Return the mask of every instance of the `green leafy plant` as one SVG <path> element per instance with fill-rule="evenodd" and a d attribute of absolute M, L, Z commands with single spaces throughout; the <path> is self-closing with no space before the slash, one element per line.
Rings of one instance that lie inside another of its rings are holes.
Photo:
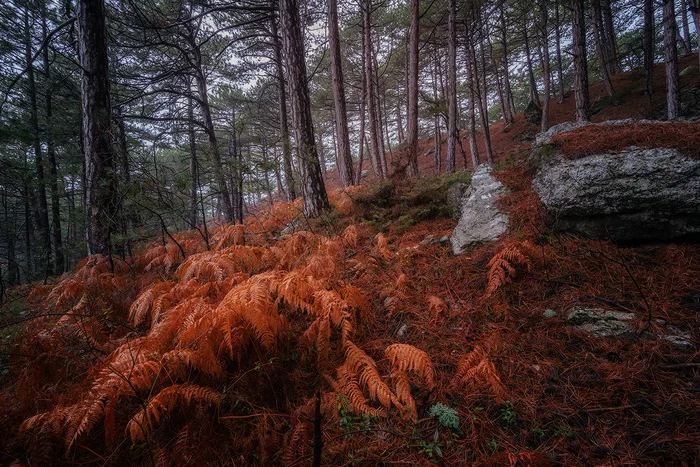
<path fill-rule="evenodd" d="M 492 438 L 488 441 L 487 446 L 488 450 L 493 454 L 497 452 L 499 447 L 497 440 L 494 438 Z"/>
<path fill-rule="evenodd" d="M 442 458 L 443 456 L 442 448 L 444 447 L 444 443 L 438 443 L 439 436 L 439 432 L 440 431 L 436 430 L 431 444 L 424 441 L 419 442 L 421 448 L 420 453 L 424 455 L 432 462 L 436 462 L 438 458 Z"/>
<path fill-rule="evenodd" d="M 514 425 L 517 421 L 517 416 L 513 404 L 509 401 L 505 401 L 500 408 L 500 414 L 499 419 L 507 425 Z"/>
<path fill-rule="evenodd" d="M 440 426 L 454 430 L 459 430 L 459 417 L 456 410 L 443 404 L 438 402 L 429 408 L 429 415 L 437 420 Z"/>

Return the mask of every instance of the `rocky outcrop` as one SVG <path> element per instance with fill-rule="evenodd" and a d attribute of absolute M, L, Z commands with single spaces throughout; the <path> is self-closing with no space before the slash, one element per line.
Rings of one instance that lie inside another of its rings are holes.
<path fill-rule="evenodd" d="M 469 188 L 469 184 L 461 182 L 454 182 L 448 188 L 446 198 L 447 206 L 449 213 L 453 220 L 458 221 L 461 215 L 461 208 L 463 195 Z"/>
<path fill-rule="evenodd" d="M 542 116 L 542 110 L 540 106 L 535 102 L 531 100 L 528 104 L 524 111 L 524 115 L 526 120 L 530 123 L 536 125 L 540 125 Z"/>
<path fill-rule="evenodd" d="M 451 238 L 452 250 L 454 254 L 461 254 L 467 249 L 480 243 L 497 240 L 507 230 L 508 222 L 508 215 L 499 210 L 495 203 L 498 198 L 507 192 L 506 188 L 492 176 L 490 166 L 480 165 L 473 174 L 471 184 L 461 197 L 461 215 Z"/>
<path fill-rule="evenodd" d="M 616 154 L 593 155 L 575 160 L 569 160 L 555 156 L 542 163 L 533 180 L 532 186 L 544 205 L 548 222 L 554 230 L 567 231 L 588 237 L 616 240 L 664 240 L 690 235 L 700 234 L 700 161 L 684 156 L 674 149 L 632 149 Z"/>

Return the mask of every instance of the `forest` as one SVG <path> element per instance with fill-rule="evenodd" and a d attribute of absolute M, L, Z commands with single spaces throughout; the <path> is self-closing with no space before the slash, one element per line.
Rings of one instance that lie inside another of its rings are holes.
<path fill-rule="evenodd" d="M 16 466 L 81 465 L 680 465 L 700 465 L 700 124 L 700 0 L 90 0 L 10 0 L 0 10 L 0 378 L 0 464 Z"/>

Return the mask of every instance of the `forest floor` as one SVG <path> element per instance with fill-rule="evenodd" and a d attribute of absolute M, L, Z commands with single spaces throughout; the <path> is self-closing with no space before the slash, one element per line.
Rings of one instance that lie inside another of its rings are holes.
<path fill-rule="evenodd" d="M 421 179 L 366 182 L 362 187 L 331 191 L 333 213 L 303 225 L 307 232 L 279 238 L 278 231 L 299 213 L 299 203 L 278 203 L 248 219 L 245 226 L 217 226 L 209 246 L 193 231 L 145 245 L 131 261 L 110 263 L 102 257 L 80 263 L 76 271 L 45 286 L 26 285 L 11 291 L 12 301 L 1 309 L 0 328 L 4 355 L 0 359 L 0 464 L 26 465 L 311 465 L 320 433 L 322 465 L 700 465 L 700 327 L 700 247 L 693 243 L 620 245 L 556 234 L 546 227 L 538 199 L 531 188 L 527 154 L 537 128 L 520 116 L 507 134 L 498 122 L 491 129 L 498 170 L 495 175 L 512 190 L 499 204 L 512 215 L 508 234 L 458 257 L 451 254 L 449 243 L 440 240 L 456 226 L 446 209 L 446 189 L 453 180 L 468 180 L 468 174 L 434 175 L 433 156 L 422 155 L 433 143 L 424 140 L 420 157 Z M 568 325 L 564 314 L 576 307 L 592 307 L 633 314 L 631 332 L 619 337 L 596 337 Z M 641 73 L 633 72 L 615 77 L 615 86 L 624 99 L 619 106 L 603 106 L 593 120 L 649 117 Z M 552 105 L 551 124 L 572 120 L 573 96 Z M 692 345 L 681 347 L 662 337 L 670 326 L 686 333 Z M 592 101 L 603 95 L 601 83 L 591 86 Z M 683 80 L 684 89 L 700 81 L 696 74 Z M 658 66 L 656 84 L 662 88 L 664 67 Z M 698 60 L 695 55 L 683 59 L 681 70 Z"/>

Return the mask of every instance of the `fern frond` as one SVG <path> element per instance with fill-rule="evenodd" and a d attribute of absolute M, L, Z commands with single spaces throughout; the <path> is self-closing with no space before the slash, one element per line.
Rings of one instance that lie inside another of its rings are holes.
<path fill-rule="evenodd" d="M 433 390 L 435 386 L 435 373 L 430 359 L 426 352 L 408 344 L 392 344 L 385 349 L 384 353 L 391 363 L 392 367 L 400 371 L 414 371 L 423 378 L 429 391 Z"/>
<path fill-rule="evenodd" d="M 489 270 L 488 279 L 488 283 L 485 296 L 487 298 L 494 294 L 497 290 L 514 279 L 517 273 L 515 265 L 520 265 L 525 267 L 529 271 L 531 267 L 531 260 L 520 251 L 520 244 L 510 244 L 494 256 L 488 263 Z"/>
<path fill-rule="evenodd" d="M 357 227 L 353 224 L 349 225 L 344 231 L 342 235 L 343 241 L 349 246 L 354 249 L 357 249 L 358 235 Z"/>
<path fill-rule="evenodd" d="M 345 346 L 346 363 L 359 377 L 359 381 L 363 387 L 367 388 L 371 399 L 378 399 L 383 406 L 388 408 L 393 405 L 402 410 L 403 406 L 382 379 L 376 367 L 374 360 L 370 358 L 367 354 L 350 341 L 346 341 Z"/>

